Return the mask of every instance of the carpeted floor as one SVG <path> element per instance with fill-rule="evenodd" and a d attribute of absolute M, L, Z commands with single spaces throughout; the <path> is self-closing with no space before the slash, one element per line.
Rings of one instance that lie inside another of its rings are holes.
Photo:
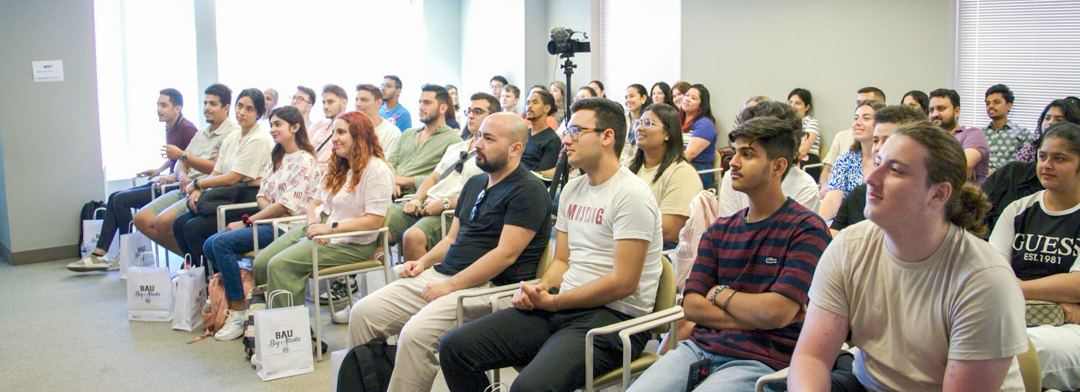
<path fill-rule="evenodd" d="M 329 355 L 317 363 L 315 373 L 262 382 L 244 356 L 241 341 L 220 342 L 211 338 L 192 344 L 185 343 L 201 333 L 172 330 L 171 323 L 128 322 L 124 281 L 120 280 L 117 272 L 77 274 L 67 271 L 65 266 L 71 259 L 15 267 L 0 261 L 0 285 L 4 293 L 0 301 L 0 318 L 5 336 L 0 342 L 0 391 L 325 391 L 329 390 L 330 370 Z M 323 331 L 331 351 L 344 348 L 347 326 L 330 323 L 330 312 L 323 309 Z M 441 375 L 437 379 L 433 391 L 446 391 Z M 373 278 L 371 289 L 381 287 L 382 278 Z M 512 379 L 512 375 L 505 374 L 504 380 Z"/>

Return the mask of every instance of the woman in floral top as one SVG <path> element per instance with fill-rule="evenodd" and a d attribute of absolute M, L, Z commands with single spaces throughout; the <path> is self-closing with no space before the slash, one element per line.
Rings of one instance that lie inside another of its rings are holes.
<path fill-rule="evenodd" d="M 869 173 L 873 168 L 874 158 L 871 153 L 873 142 L 873 134 L 875 126 L 875 116 L 877 111 L 885 107 L 880 101 L 872 100 L 864 100 L 857 105 L 852 131 L 855 142 L 848 151 L 844 152 L 838 157 L 828 178 L 826 193 L 819 208 L 819 216 L 827 221 L 834 219 L 842 202 L 854 188 L 864 183 L 864 175 Z"/>
<path fill-rule="evenodd" d="M 204 253 L 215 268 L 220 271 L 229 309 L 227 318 L 223 326 L 214 336 L 219 340 L 233 340 L 243 335 L 245 296 L 242 286 L 238 255 L 254 250 L 252 221 L 304 214 L 310 201 L 316 192 L 318 180 L 317 165 L 313 147 L 308 139 L 303 117 L 299 110 L 291 106 L 285 106 L 274 110 L 270 115 L 271 135 L 276 143 L 271 153 L 271 161 L 265 170 L 256 200 L 260 211 L 239 221 L 230 223 L 224 231 L 209 237 L 203 245 Z M 265 247 L 273 241 L 275 229 L 269 225 L 259 225 L 257 234 L 260 246 Z"/>

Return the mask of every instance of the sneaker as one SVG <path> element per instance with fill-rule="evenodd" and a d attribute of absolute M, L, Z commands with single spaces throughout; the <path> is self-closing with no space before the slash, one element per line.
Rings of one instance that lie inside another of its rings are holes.
<path fill-rule="evenodd" d="M 332 319 L 333 323 L 342 324 L 348 324 L 350 316 L 351 310 L 351 306 L 346 306 L 346 307 L 336 312 L 332 315 Z"/>
<path fill-rule="evenodd" d="M 85 257 L 77 261 L 68 264 L 67 267 L 70 271 L 79 272 L 106 271 L 110 269 L 110 264 L 103 256 L 99 256 L 92 254 L 90 254 Z"/>
<path fill-rule="evenodd" d="M 227 341 L 236 339 L 243 335 L 244 315 L 245 312 L 232 310 L 227 310 L 228 315 L 221 328 L 215 333 L 214 338 L 220 341 Z"/>
<path fill-rule="evenodd" d="M 330 289 L 330 295 L 335 305 L 340 305 L 348 301 L 349 297 L 347 286 L 343 280 L 339 278 L 332 283 Z M 349 279 L 352 284 L 352 295 L 356 295 L 359 293 L 359 289 L 354 279 L 353 280 L 350 276 Z M 327 297 L 327 293 L 322 293 L 319 298 L 321 304 L 325 305 L 328 304 Z"/>
<path fill-rule="evenodd" d="M 108 263 L 108 271 L 118 271 L 120 268 L 120 257 L 118 254 L 118 256 Z"/>

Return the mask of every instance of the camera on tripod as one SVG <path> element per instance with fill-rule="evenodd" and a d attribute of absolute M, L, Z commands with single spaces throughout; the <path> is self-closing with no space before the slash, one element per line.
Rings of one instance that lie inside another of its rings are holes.
<path fill-rule="evenodd" d="M 547 46 L 549 53 L 553 55 L 557 54 L 561 57 L 571 57 L 575 53 L 587 53 L 591 51 L 591 43 L 573 39 L 573 35 L 579 33 L 583 35 L 584 39 L 588 39 L 587 35 L 582 32 L 575 32 L 569 29 L 561 27 L 556 27 L 551 30 L 551 39 Z"/>

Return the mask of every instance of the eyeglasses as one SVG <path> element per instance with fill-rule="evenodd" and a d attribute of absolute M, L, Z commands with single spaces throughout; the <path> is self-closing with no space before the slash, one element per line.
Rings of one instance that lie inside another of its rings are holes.
<path fill-rule="evenodd" d="M 486 110 L 481 108 L 465 108 L 464 112 L 466 116 L 473 116 L 477 117 L 488 113 L 490 112 Z"/>
<path fill-rule="evenodd" d="M 654 125 L 661 125 L 660 121 L 654 121 L 651 119 L 639 119 L 637 120 L 633 120 L 631 124 L 631 129 L 646 128 L 650 128 Z"/>
<path fill-rule="evenodd" d="M 585 131 L 602 132 L 594 128 L 586 128 L 574 126 L 568 126 L 563 136 L 569 136 L 572 141 L 578 141 L 581 132 Z"/>
<path fill-rule="evenodd" d="M 472 208 L 470 215 L 470 221 L 475 221 L 480 204 L 482 203 L 486 194 L 486 189 L 483 189 L 479 194 Z"/>
<path fill-rule="evenodd" d="M 292 98 L 292 102 L 303 102 L 310 103 L 307 99 L 303 97 L 298 95 L 294 95 Z"/>

